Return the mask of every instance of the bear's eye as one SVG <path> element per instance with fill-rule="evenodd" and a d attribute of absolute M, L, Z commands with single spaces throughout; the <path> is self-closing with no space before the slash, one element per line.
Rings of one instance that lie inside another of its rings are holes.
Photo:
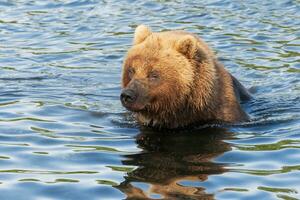
<path fill-rule="evenodd" d="M 127 71 L 128 71 L 128 75 L 130 79 L 132 78 L 135 72 L 135 69 L 133 67 L 129 67 Z"/>
<path fill-rule="evenodd" d="M 159 73 L 156 71 L 151 71 L 148 76 L 148 78 L 152 81 L 158 80 L 159 78 Z"/>

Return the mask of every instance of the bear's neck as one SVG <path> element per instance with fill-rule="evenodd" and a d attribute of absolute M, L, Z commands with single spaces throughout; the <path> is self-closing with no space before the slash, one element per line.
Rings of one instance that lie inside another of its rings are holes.
<path fill-rule="evenodd" d="M 198 110 L 198 112 L 194 109 L 188 105 L 184 106 L 186 107 L 182 107 L 182 109 L 174 110 L 171 112 L 161 112 L 156 114 L 150 113 L 135 113 L 135 116 L 139 123 L 145 126 L 147 126 L 159 128 L 166 128 L 171 129 L 185 127 L 192 125 L 199 124 L 204 124 L 211 121 L 212 118 L 213 120 L 213 116 L 208 112 L 201 111 L 201 114 Z"/>

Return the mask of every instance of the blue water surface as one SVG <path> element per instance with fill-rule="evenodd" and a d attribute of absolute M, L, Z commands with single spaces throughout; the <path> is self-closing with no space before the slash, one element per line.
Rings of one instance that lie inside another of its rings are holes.
<path fill-rule="evenodd" d="M 245 1 L 231 0 L 191 1 L 177 1 L 159 0 L 155 1 L 113 0 L 0 0 L 0 199 L 11 200 L 48 199 L 192 199 L 280 199 L 289 200 L 300 199 L 300 5 L 298 0 Z M 138 24 L 147 24 L 155 31 L 182 29 L 198 34 L 215 50 L 220 60 L 233 75 L 254 92 L 254 99 L 244 105 L 254 121 L 245 124 L 227 127 L 211 127 L 169 132 L 155 131 L 138 126 L 127 111 L 121 106 L 119 99 L 122 61 L 127 50 L 131 46 L 134 29 Z"/>

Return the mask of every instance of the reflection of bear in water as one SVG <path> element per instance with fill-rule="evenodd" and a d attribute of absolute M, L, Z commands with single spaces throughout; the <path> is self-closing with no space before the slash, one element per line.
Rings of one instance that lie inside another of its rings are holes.
<path fill-rule="evenodd" d="M 140 148 L 144 150 L 142 153 L 134 155 L 128 155 L 122 164 L 137 166 L 137 168 L 128 174 L 125 181 L 116 187 L 127 195 L 127 199 L 151 199 L 149 195 L 154 194 L 159 194 L 165 199 L 213 199 L 213 195 L 204 193 L 205 189 L 200 187 L 187 187 L 180 184 L 181 181 L 205 181 L 209 175 L 218 174 L 225 172 L 222 164 L 212 162 L 212 159 L 230 150 L 230 145 L 221 140 L 230 138 L 230 134 L 223 129 L 210 128 L 194 131 L 191 133 L 161 133 L 145 131 L 137 136 L 137 142 Z M 133 185 L 132 182 L 141 182 L 150 184 L 149 191 L 145 191 Z"/>
<path fill-rule="evenodd" d="M 137 119 L 141 124 L 155 127 L 172 128 L 184 127 L 190 125 L 211 122 L 228 122 L 230 123 L 244 121 L 248 120 L 248 116 L 242 109 L 239 102 L 240 99 L 246 99 L 251 96 L 238 80 L 233 77 L 218 61 L 211 49 L 198 37 L 192 34 L 182 31 L 153 32 L 147 27 L 142 25 L 137 27 L 134 38 L 134 45 L 129 50 L 124 62 L 122 80 L 122 88 L 121 99 L 122 103 L 128 110 L 133 111 Z"/>

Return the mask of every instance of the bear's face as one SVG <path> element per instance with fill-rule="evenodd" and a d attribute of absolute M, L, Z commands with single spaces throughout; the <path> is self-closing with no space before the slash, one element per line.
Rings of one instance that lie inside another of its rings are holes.
<path fill-rule="evenodd" d="M 169 110 L 175 110 L 185 104 L 185 99 L 189 96 L 194 74 L 193 66 L 187 55 L 187 50 L 182 48 L 182 41 L 173 40 L 170 38 L 164 38 L 164 35 L 157 33 L 153 33 L 146 27 L 141 27 L 145 30 L 136 30 L 135 36 L 134 45 L 128 52 L 127 56 L 124 62 L 122 80 L 122 89 L 121 100 L 124 107 L 131 111 L 138 112 L 145 112 L 153 114 L 165 112 Z"/>

